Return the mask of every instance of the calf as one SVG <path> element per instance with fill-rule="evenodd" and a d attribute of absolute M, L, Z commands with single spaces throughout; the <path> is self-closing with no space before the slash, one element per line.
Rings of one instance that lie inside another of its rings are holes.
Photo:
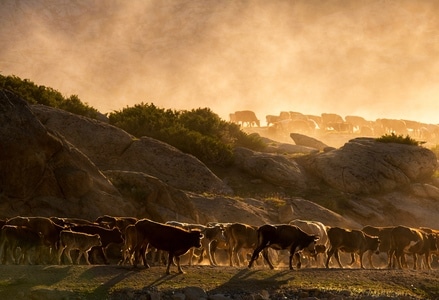
<path fill-rule="evenodd" d="M 387 253 L 387 261 L 389 265 L 391 258 L 391 257 L 389 253 L 391 246 L 391 232 L 394 227 L 395 226 L 383 227 L 377 227 L 368 225 L 362 228 L 363 232 L 372 236 L 378 236 L 380 243 L 379 248 L 379 252 L 382 253 L 382 252 Z M 372 256 L 373 252 L 369 251 L 367 256 L 368 258 L 369 263 L 373 269 L 374 268 L 375 268 L 372 261 Z"/>
<path fill-rule="evenodd" d="M 190 231 L 191 230 L 195 229 L 200 230 L 203 234 L 204 237 L 201 240 L 202 247 L 199 249 L 201 250 L 199 258 L 199 263 L 203 260 L 204 252 L 207 248 L 205 244 L 205 237 L 204 233 L 207 227 L 204 225 L 200 224 L 196 224 L 186 223 L 175 221 L 169 221 L 165 223 L 165 224 L 174 226 L 182 228 Z M 191 248 L 188 253 L 189 257 L 189 265 L 192 266 L 193 264 L 193 258 L 195 255 L 195 248 Z"/>
<path fill-rule="evenodd" d="M 169 274 L 170 265 L 173 261 L 174 257 L 177 264 L 178 270 L 180 273 L 184 273 L 180 265 L 180 256 L 186 253 L 190 248 L 194 247 L 199 248 L 201 244 L 200 240 L 203 236 L 199 230 L 193 230 L 189 231 L 181 228 L 152 221 L 148 219 L 142 219 L 136 222 L 135 226 L 137 230 L 138 238 L 138 242 L 136 248 L 140 247 L 144 244 L 147 243 L 159 250 L 167 251 L 169 253 L 166 274 Z M 138 261 L 137 257 L 135 261 Z"/>
<path fill-rule="evenodd" d="M 378 237 L 374 236 L 370 236 L 359 230 L 351 230 L 338 227 L 332 227 L 328 229 L 328 236 L 330 243 L 330 247 L 327 253 L 326 268 L 329 268 L 329 262 L 333 254 L 334 255 L 339 266 L 343 269 L 339 256 L 339 250 L 350 253 L 358 253 L 360 260 L 360 265 L 364 270 L 363 261 L 363 254 L 368 251 L 373 251 L 379 253 L 378 249 L 380 242 Z M 355 261 L 353 256 L 351 263 L 352 265 Z"/>
<path fill-rule="evenodd" d="M 392 256 L 394 255 L 399 268 L 402 269 L 403 265 L 404 254 L 412 254 L 414 263 L 413 265 L 413 269 L 417 270 L 418 260 L 418 256 L 425 255 L 425 263 L 427 268 L 431 269 L 430 260 L 430 252 L 437 250 L 436 239 L 435 235 L 421 231 L 421 230 L 404 226 L 398 226 L 393 228 L 391 234 L 391 248 L 390 252 Z M 388 268 L 395 267 L 395 263 L 390 262 Z"/>
<path fill-rule="evenodd" d="M 305 249 L 302 252 L 303 256 L 308 257 L 309 261 L 312 257 L 318 265 L 324 265 L 324 261 L 325 259 L 321 256 L 325 256 L 326 250 L 330 247 L 326 226 L 322 223 L 317 221 L 313 221 L 296 219 L 288 223 L 291 225 L 295 225 L 308 234 L 312 234 L 320 237 L 316 244 L 316 254 L 314 255 L 310 253 Z"/>
<path fill-rule="evenodd" d="M 16 258 L 15 256 L 17 248 L 21 249 L 21 255 L 25 259 L 27 258 L 28 263 L 32 264 L 29 251 L 33 250 L 37 250 L 42 244 L 42 235 L 26 227 L 11 225 L 4 225 L 1 230 L 0 241 L 0 258 L 3 264 L 5 264 L 8 251 L 13 263 L 20 264 L 20 258 Z"/>
<path fill-rule="evenodd" d="M 93 225 L 77 225 L 70 227 L 72 231 L 85 233 L 90 234 L 98 234 L 101 239 L 101 245 L 96 248 L 97 253 L 102 257 L 105 264 L 109 264 L 108 258 L 106 252 L 106 248 L 111 244 L 121 244 L 124 242 L 121 231 L 117 228 L 110 229 L 99 226 Z"/>
<path fill-rule="evenodd" d="M 75 264 L 79 264 L 81 256 L 83 255 L 87 264 L 91 265 L 88 258 L 88 253 L 91 248 L 100 246 L 102 245 L 101 240 L 99 234 L 86 234 L 86 233 L 63 230 L 60 234 L 60 246 L 58 252 L 58 264 L 61 264 L 61 257 L 64 252 L 70 263 L 73 264 L 73 262 L 70 254 L 71 250 L 79 250 L 79 254 Z"/>
<path fill-rule="evenodd" d="M 258 238 L 257 227 L 251 226 L 246 224 L 238 223 L 232 223 L 224 228 L 224 235 L 226 239 L 228 245 L 229 255 L 229 262 L 230 266 L 233 266 L 235 261 L 239 267 L 242 260 L 239 255 L 242 249 L 249 249 L 253 252 L 258 242 Z"/>
<path fill-rule="evenodd" d="M 268 255 L 267 247 L 277 250 L 289 249 L 289 267 L 292 271 L 292 260 L 295 255 L 298 261 L 297 266 L 298 270 L 301 266 L 300 257 L 297 252 L 307 248 L 311 253 L 315 253 L 315 243 L 319 238 L 318 236 L 312 235 L 306 233 L 296 226 L 287 224 L 273 225 L 266 224 L 261 226 L 257 229 L 258 239 L 257 247 L 254 251 L 248 266 L 250 269 L 253 263 L 258 257 L 261 251 L 263 250 L 263 257 L 272 270 L 274 267 L 270 261 Z"/>

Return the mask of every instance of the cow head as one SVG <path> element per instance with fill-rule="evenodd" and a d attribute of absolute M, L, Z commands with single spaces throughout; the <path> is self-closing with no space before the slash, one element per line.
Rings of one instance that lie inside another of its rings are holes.
<path fill-rule="evenodd" d="M 376 236 L 372 236 L 365 234 L 365 237 L 367 241 L 368 249 L 372 251 L 376 254 L 378 255 L 379 253 L 379 249 L 380 241 L 378 237 Z"/>
<path fill-rule="evenodd" d="M 315 235 L 309 235 L 309 240 L 308 238 L 305 244 L 304 242 L 304 246 L 305 246 L 303 249 L 309 252 L 311 256 L 313 256 L 317 255 L 316 248 L 316 243 L 319 239 L 319 236 Z"/>
<path fill-rule="evenodd" d="M 196 248 L 200 248 L 202 246 L 201 244 L 201 240 L 204 236 L 201 232 L 201 231 L 197 229 L 192 229 L 194 230 L 190 230 L 190 241 L 192 246 Z"/>
<path fill-rule="evenodd" d="M 430 234 L 427 234 L 428 243 L 430 247 L 429 248 L 430 251 L 437 251 L 438 249 L 438 245 L 437 247 L 438 240 L 436 234 L 432 233 L 428 233 Z"/>
<path fill-rule="evenodd" d="M 122 243 L 124 242 L 123 235 L 122 237 L 122 232 L 116 227 L 115 227 L 111 230 L 112 234 L 112 242 L 117 244 Z"/>

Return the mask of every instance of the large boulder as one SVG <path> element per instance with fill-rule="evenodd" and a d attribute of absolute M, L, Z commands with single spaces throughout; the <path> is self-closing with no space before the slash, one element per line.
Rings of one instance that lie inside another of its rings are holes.
<path fill-rule="evenodd" d="M 189 197 L 182 191 L 174 188 L 168 185 L 157 178 L 144 173 L 127 171 L 112 170 L 103 172 L 109 179 L 119 190 L 127 201 L 128 201 L 135 207 L 132 216 L 140 218 L 146 217 L 160 222 L 164 222 L 170 220 L 193 223 L 197 222 L 198 215 Z"/>
<path fill-rule="evenodd" d="M 385 143 L 379 142 L 372 138 L 357 138 L 350 141 L 340 148 L 329 152 L 312 155 L 299 159 L 300 163 L 309 171 L 313 174 L 322 179 L 330 186 L 341 191 L 357 194 L 369 194 L 390 192 L 396 189 L 408 189 L 412 183 L 422 182 L 430 179 L 437 166 L 437 160 L 435 154 L 431 151 L 425 148 L 418 146 L 395 143 Z"/>
<path fill-rule="evenodd" d="M 186 154 L 168 144 L 159 141 L 148 137 L 136 138 L 122 130 L 106 123 L 69 113 L 65 111 L 41 105 L 33 105 L 32 110 L 46 127 L 58 132 L 90 158 L 100 170 L 119 170 L 141 172 L 158 178 L 172 187 L 184 190 L 200 192 L 231 193 L 230 189 L 208 168 L 200 161 L 192 155 Z"/>
<path fill-rule="evenodd" d="M 246 148 L 239 147 L 235 149 L 235 165 L 240 169 L 246 172 L 256 178 L 259 178 L 276 185 L 284 187 L 295 188 L 299 190 L 303 190 L 307 188 L 306 178 L 300 165 L 295 162 L 282 155 L 267 153 L 256 152 Z"/>
<path fill-rule="evenodd" d="M 0 175 L 0 217 L 8 217 L 18 215 L 38 215 L 47 216 L 51 215 L 94 218 L 103 213 L 123 215 L 133 211 L 129 204 L 125 203 L 117 190 L 86 156 L 61 136 L 44 127 L 31 111 L 27 103 L 14 94 L 6 90 L 0 90 L 0 134 L 2 142 L 0 149 L 0 167 L 2 171 Z"/>
<path fill-rule="evenodd" d="M 313 148 L 322 151 L 329 147 L 329 146 L 322 142 L 312 137 L 305 135 L 297 133 L 290 133 L 290 137 L 292 138 L 296 145 L 298 145 Z"/>

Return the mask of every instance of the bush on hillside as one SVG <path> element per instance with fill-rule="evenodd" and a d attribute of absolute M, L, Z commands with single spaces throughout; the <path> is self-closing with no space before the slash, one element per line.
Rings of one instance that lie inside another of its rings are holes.
<path fill-rule="evenodd" d="M 97 118 L 99 112 L 94 108 L 85 103 L 82 103 L 77 95 L 72 95 L 66 98 L 59 92 L 52 88 L 38 85 L 27 79 L 22 79 L 16 76 L 4 76 L 0 74 L 0 88 L 8 89 L 21 97 L 30 104 L 41 104 L 61 109 L 76 114 L 86 116 L 92 118 Z"/>
<path fill-rule="evenodd" d="M 391 134 L 386 134 L 376 139 L 376 141 L 384 143 L 397 143 L 402 144 L 419 146 L 422 143 L 418 141 L 417 141 L 409 136 L 410 135 L 406 135 L 405 137 L 402 135 L 396 135 L 396 134 L 392 132 Z"/>
<path fill-rule="evenodd" d="M 110 113 L 109 118 L 110 124 L 121 128 L 137 137 L 146 136 L 152 137 L 172 145 L 182 151 L 193 155 L 208 165 L 216 165 L 225 166 L 230 165 L 233 161 L 233 148 L 237 146 L 244 146 L 256 150 L 263 148 L 264 144 L 260 138 L 254 136 L 250 136 L 240 130 L 238 125 L 220 119 L 218 115 L 214 113 L 208 108 L 200 108 L 187 111 L 177 111 L 168 109 L 158 108 L 154 104 L 142 103 Z"/>

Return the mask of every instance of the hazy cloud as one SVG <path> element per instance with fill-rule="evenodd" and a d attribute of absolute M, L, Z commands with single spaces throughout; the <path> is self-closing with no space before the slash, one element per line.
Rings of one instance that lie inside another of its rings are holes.
<path fill-rule="evenodd" d="M 226 119 L 231 111 L 252 108 L 262 120 L 268 114 L 277 114 L 283 110 L 298 111 L 309 114 L 333 112 L 343 115 L 359 115 L 372 120 L 381 117 L 410 119 L 439 124 L 436 114 L 439 109 L 439 64 L 437 59 L 439 52 L 439 3 L 435 1 L 393 1 L 389 0 L 337 1 L 298 0 L 294 1 L 186 0 L 114 0 L 100 1 L 2 0 L 0 4 L 0 72 L 4 75 L 16 75 L 54 88 L 68 95 L 77 94 L 84 101 L 104 112 L 115 110 L 141 102 L 153 102 L 160 107 L 182 109 L 209 107 Z"/>

